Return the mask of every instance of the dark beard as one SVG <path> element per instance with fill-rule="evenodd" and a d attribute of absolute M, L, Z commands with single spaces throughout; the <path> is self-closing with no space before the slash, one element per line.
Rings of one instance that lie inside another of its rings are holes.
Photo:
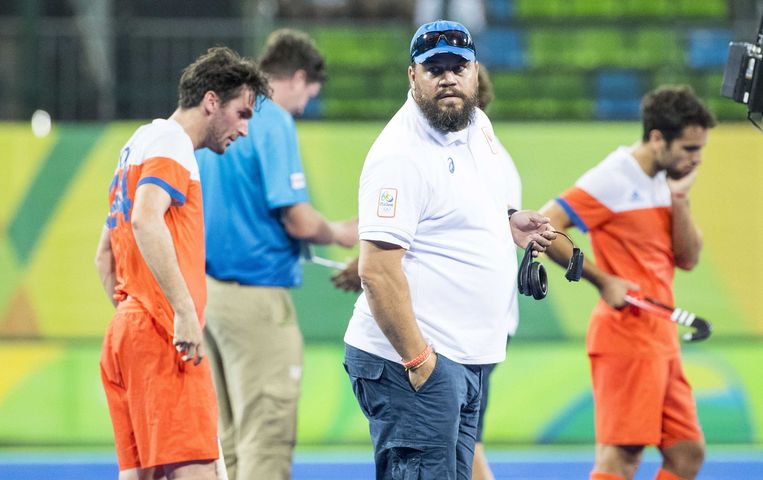
<path fill-rule="evenodd" d="M 671 169 L 670 168 L 666 170 L 667 177 L 671 179 L 676 180 L 680 179 L 686 176 L 690 172 L 684 173 L 682 172 L 677 170 Z"/>
<path fill-rule="evenodd" d="M 463 100 L 463 104 L 462 108 L 440 108 L 437 98 L 426 99 L 416 95 L 414 97 L 423 114 L 433 128 L 446 132 L 454 132 L 462 130 L 467 127 L 473 117 L 475 108 L 478 104 L 478 100 L 477 91 L 471 96 L 460 96 Z"/>

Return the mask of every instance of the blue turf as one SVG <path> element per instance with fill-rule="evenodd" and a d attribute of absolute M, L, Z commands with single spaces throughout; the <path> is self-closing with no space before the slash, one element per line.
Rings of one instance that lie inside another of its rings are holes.
<path fill-rule="evenodd" d="M 99 480 L 117 478 L 117 469 L 111 456 L 65 458 L 61 455 L 35 455 L 25 454 L 15 458 L 11 455 L 5 454 L 0 457 L 0 480 Z M 556 458 L 535 458 L 531 462 L 514 459 L 507 461 L 503 459 L 491 463 L 496 479 L 517 480 L 587 479 L 590 468 L 590 460 L 580 458 L 568 459 L 562 454 Z M 296 461 L 293 471 L 293 480 L 373 479 L 373 465 L 367 461 L 340 461 L 341 456 L 334 454 L 325 460 L 315 461 Z M 709 459 L 696 480 L 763 479 L 763 455 L 731 455 L 727 458 Z M 645 461 L 636 476 L 637 480 L 653 479 L 659 463 L 655 461 Z"/>
<path fill-rule="evenodd" d="M 587 479 L 591 468 L 590 462 L 561 462 L 494 462 L 490 464 L 497 480 L 554 480 Z M 293 480 L 374 479 L 373 465 L 369 464 L 346 463 L 316 464 L 299 463 L 294 465 Z M 748 461 L 740 462 L 708 462 L 696 480 L 719 480 L 740 479 L 751 480 L 758 479 L 763 480 L 763 459 L 757 462 Z M 648 480 L 653 479 L 658 468 L 658 463 L 646 462 L 640 468 L 635 478 L 637 480 Z"/>

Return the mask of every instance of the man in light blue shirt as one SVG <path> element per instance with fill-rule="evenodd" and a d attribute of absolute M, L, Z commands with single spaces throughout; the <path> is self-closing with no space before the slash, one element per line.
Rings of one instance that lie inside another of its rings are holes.
<path fill-rule="evenodd" d="M 280 29 L 269 36 L 260 65 L 270 81 L 271 98 L 257 98 L 258 109 L 249 123 L 250 135 L 233 143 L 222 156 L 207 150 L 197 151 L 203 192 L 207 255 L 208 295 L 205 332 L 220 410 L 220 432 L 229 478 L 234 479 L 290 479 L 291 458 L 296 436 L 296 417 L 303 358 L 303 342 L 288 289 L 301 285 L 302 277 L 299 256 L 301 243 L 336 244 L 351 248 L 357 241 L 357 221 L 329 222 L 309 204 L 306 181 L 300 158 L 293 115 L 300 115 L 310 98 L 317 95 L 325 78 L 325 62 L 307 34 Z"/>

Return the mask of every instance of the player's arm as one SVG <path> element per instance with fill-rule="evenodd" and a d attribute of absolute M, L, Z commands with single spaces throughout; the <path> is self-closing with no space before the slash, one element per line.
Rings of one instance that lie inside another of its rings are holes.
<path fill-rule="evenodd" d="M 116 306 L 118 302 L 114 297 L 116 282 L 116 272 L 114 256 L 111 246 L 109 229 L 104 226 L 97 247 L 95 259 L 96 268 L 103 287 L 111 303 Z"/>
<path fill-rule="evenodd" d="M 584 278 L 598 289 L 601 297 L 610 307 L 619 308 L 625 305 L 624 297 L 629 290 L 639 290 L 638 284 L 607 273 L 598 268 L 589 258 L 583 262 L 583 270 L 582 277 Z M 563 208 L 555 201 L 551 199 L 540 211 L 541 215 L 548 217 L 555 229 L 566 232 L 573 226 L 573 222 Z M 573 246 L 566 241 L 554 241 L 546 250 L 546 254 L 556 263 L 565 269 L 573 252 Z"/>
<path fill-rule="evenodd" d="M 688 193 L 696 177 L 697 172 L 696 168 L 689 175 L 677 180 L 669 180 L 668 184 L 671 191 L 672 229 L 672 237 L 674 258 L 676 266 L 684 270 L 692 270 L 698 262 L 703 243 L 701 233 L 693 221 L 689 204 Z"/>
<path fill-rule="evenodd" d="M 131 222 L 134 236 L 139 249 L 144 259 L 174 311 L 174 343 L 180 351 L 185 353 L 183 360 L 196 359 L 194 364 L 198 365 L 203 357 L 201 328 L 192 298 L 180 269 L 172 237 L 165 221 L 164 216 L 171 203 L 171 197 L 165 190 L 155 184 L 144 184 L 137 188 Z"/>
<path fill-rule="evenodd" d="M 409 361 L 415 358 L 427 348 L 427 344 L 416 322 L 408 283 L 402 268 L 402 260 L 406 250 L 400 246 L 384 242 L 361 240 L 360 245 L 359 274 L 372 313 L 381 330 L 404 361 Z M 436 356 L 431 360 L 426 362 L 416 369 L 409 371 L 409 377 L 413 387 L 417 390 L 428 378 L 436 362 Z"/>
<path fill-rule="evenodd" d="M 333 243 L 348 248 L 354 247 L 358 240 L 357 219 L 335 222 L 328 222 L 321 213 L 316 210 L 308 202 L 301 202 L 282 208 L 282 221 L 285 229 L 291 237 L 312 243 L 324 245 Z"/>

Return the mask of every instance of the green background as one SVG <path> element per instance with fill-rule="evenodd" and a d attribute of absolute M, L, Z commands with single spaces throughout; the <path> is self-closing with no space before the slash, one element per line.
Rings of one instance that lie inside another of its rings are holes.
<path fill-rule="evenodd" d="M 107 210 L 107 191 L 120 149 L 138 123 L 56 125 L 48 137 L 34 138 L 27 124 L 0 123 L 0 147 L 5 159 L 0 184 L 0 363 L 0 445 L 109 445 L 113 439 L 98 371 L 100 339 L 113 311 L 98 281 L 93 262 L 95 247 Z M 708 342 L 685 347 L 685 369 L 697 395 L 701 420 L 709 443 L 763 443 L 763 378 L 760 374 L 763 306 L 758 301 L 763 284 L 763 259 L 759 247 L 763 224 L 757 213 L 763 210 L 763 137 L 748 124 L 723 124 L 712 130 L 702 170 L 692 193 L 692 209 L 706 241 L 700 264 L 692 273 L 679 273 L 676 279 L 677 303 L 713 321 L 714 335 Z M 546 263 L 550 271 L 550 295 L 540 303 L 522 298 L 520 329 L 508 352 L 508 360 L 494 372 L 485 441 L 495 443 L 589 443 L 593 439 L 591 398 L 584 338 L 589 313 L 597 297 L 593 287 L 566 283 L 560 269 Z M 306 342 L 306 356 L 298 435 L 299 444 L 368 444 L 367 425 L 356 404 L 341 365 L 342 336 L 356 296 L 332 289 L 329 269 L 306 264 L 305 286 L 294 293 Z M 641 135 L 638 123 L 530 123 L 496 123 L 495 132 L 511 153 L 523 178 L 524 205 L 536 209 L 572 184 L 580 174 L 618 146 L 632 143 Z M 365 154 L 384 125 L 379 122 L 301 122 L 298 128 L 312 202 L 331 220 L 355 216 L 358 178 Z M 341 261 L 355 252 L 329 247 L 318 252 Z M 586 237 L 576 234 L 577 242 L 587 245 Z"/>

